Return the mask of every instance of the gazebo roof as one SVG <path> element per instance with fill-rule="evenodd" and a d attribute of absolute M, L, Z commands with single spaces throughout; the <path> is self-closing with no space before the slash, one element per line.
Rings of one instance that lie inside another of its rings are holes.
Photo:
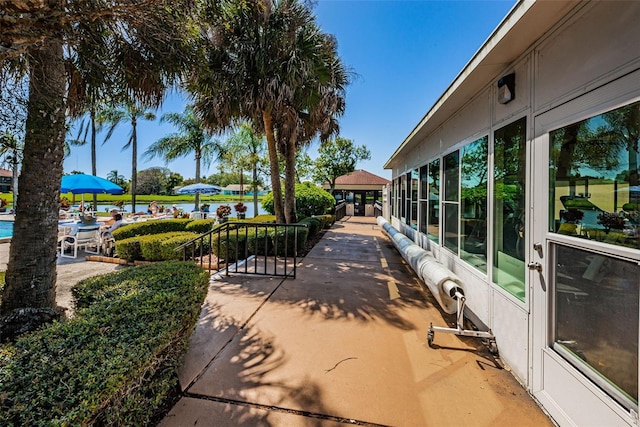
<path fill-rule="evenodd" d="M 341 176 L 336 179 L 336 185 L 346 186 L 353 185 L 364 185 L 383 186 L 391 183 L 391 181 L 376 175 L 364 170 L 358 170 Z"/>

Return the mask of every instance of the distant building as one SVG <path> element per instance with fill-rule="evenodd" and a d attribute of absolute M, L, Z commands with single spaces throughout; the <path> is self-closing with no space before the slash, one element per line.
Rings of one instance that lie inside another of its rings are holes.
<path fill-rule="evenodd" d="M 227 195 L 240 195 L 253 196 L 253 188 L 251 185 L 247 184 L 242 185 L 238 184 L 230 184 L 222 189 L 222 194 Z M 258 187 L 258 195 L 261 196 L 266 194 L 265 188 Z"/>
<path fill-rule="evenodd" d="M 12 170 L 0 169 L 0 192 L 5 193 L 11 192 L 13 187 L 12 184 Z"/>
<path fill-rule="evenodd" d="M 333 194 L 337 201 L 346 201 L 347 205 L 346 214 L 356 216 L 374 216 L 374 205 L 376 201 L 382 202 L 384 187 L 392 183 L 391 181 L 364 170 L 358 170 L 351 173 L 337 177 Z M 330 183 L 326 182 L 322 185 L 325 190 L 330 191 Z"/>

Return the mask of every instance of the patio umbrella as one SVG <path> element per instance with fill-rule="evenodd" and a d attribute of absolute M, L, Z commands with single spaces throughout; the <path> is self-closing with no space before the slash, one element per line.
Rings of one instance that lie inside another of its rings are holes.
<path fill-rule="evenodd" d="M 96 176 L 83 174 L 73 174 L 71 175 L 63 176 L 61 183 L 61 193 L 66 193 L 70 192 L 74 194 L 82 194 L 89 193 L 96 194 L 100 193 L 115 194 L 121 194 L 125 191 L 121 187 L 108 180 Z"/>
<path fill-rule="evenodd" d="M 221 192 L 221 188 L 216 186 L 203 183 L 198 183 L 194 184 L 191 184 L 183 187 L 176 191 L 179 194 L 193 194 L 197 193 L 204 194 L 213 194 Z"/>

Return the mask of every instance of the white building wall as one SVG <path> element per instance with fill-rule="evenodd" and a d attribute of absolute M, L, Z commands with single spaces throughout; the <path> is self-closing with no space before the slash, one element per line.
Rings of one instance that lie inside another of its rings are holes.
<path fill-rule="evenodd" d="M 394 178 L 429 162 L 478 137 L 488 134 L 491 148 L 494 131 L 512 120 L 527 116 L 528 140 L 533 142 L 535 117 L 567 102 L 616 81 L 640 68 L 640 2 L 593 2 L 580 4 L 578 11 L 569 16 L 535 44 L 527 48 L 517 60 L 508 65 L 460 109 L 402 159 L 407 168 L 397 167 L 393 171 Z M 468 307 L 479 321 L 491 328 L 496 336 L 502 359 L 525 386 L 530 387 L 530 372 L 532 353 L 541 350 L 530 348 L 531 340 L 530 334 L 532 321 L 544 324 L 544 319 L 531 318 L 531 285 L 527 285 L 527 298 L 524 303 L 489 282 L 488 276 L 472 268 L 449 251 L 434 245 L 421 234 L 414 238 L 422 246 L 431 250 L 438 259 L 464 280 Z M 515 99 L 506 105 L 498 104 L 496 82 L 501 77 L 512 72 L 516 74 Z M 547 212 L 529 204 L 533 214 L 529 221 L 548 221 Z M 579 110 L 568 112 L 564 123 L 570 123 L 584 117 L 585 112 Z M 395 219 L 393 225 L 411 235 L 406 226 Z M 535 191 L 548 191 L 547 183 L 537 183 Z M 618 98 L 622 104 L 630 102 L 629 97 L 622 94 Z M 535 171 L 530 171 L 528 186 L 535 180 Z M 589 419 L 589 411 L 585 410 L 584 421 Z M 607 99 L 607 109 L 615 103 Z M 527 241 L 528 248 L 534 242 Z"/>

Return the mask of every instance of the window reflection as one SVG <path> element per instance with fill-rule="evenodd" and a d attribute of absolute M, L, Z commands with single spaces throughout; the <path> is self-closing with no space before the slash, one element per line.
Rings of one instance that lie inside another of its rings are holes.
<path fill-rule="evenodd" d="M 444 193 L 445 197 L 443 202 L 444 214 L 444 232 L 443 234 L 444 246 L 458 254 L 458 248 L 459 220 L 458 214 L 459 210 L 458 202 L 459 204 L 459 151 L 454 151 L 443 158 L 444 166 Z"/>
<path fill-rule="evenodd" d="M 487 216 L 487 192 L 488 170 L 487 162 L 488 150 L 488 138 L 486 136 L 469 144 L 462 149 L 461 172 L 460 186 L 461 190 L 460 208 L 461 212 L 460 238 L 461 242 L 460 257 L 482 271 L 487 272 L 486 258 Z"/>
<path fill-rule="evenodd" d="M 554 347 L 578 367 L 588 365 L 590 369 L 580 369 L 598 383 L 600 378 L 606 378 L 606 384 L 599 384 L 624 403 L 628 399 L 637 404 L 638 390 L 639 277 L 640 269 L 639 264 L 556 244 L 556 260 L 554 297 L 555 303 L 555 328 Z M 593 376 L 593 370 L 599 374 Z"/>
<path fill-rule="evenodd" d="M 550 133 L 550 179 L 551 193 L 550 231 L 633 248 L 640 249 L 640 184 L 638 162 L 638 154 L 640 138 L 640 101 L 626 106 L 567 126 Z"/>
<path fill-rule="evenodd" d="M 524 301 L 525 295 L 524 235 L 525 225 L 526 151 L 526 118 L 523 118 L 494 132 L 494 238 L 493 281 L 515 296 Z"/>
<path fill-rule="evenodd" d="M 429 164 L 428 177 L 429 186 L 428 215 L 428 235 L 429 239 L 439 244 L 439 221 L 440 187 L 440 160 L 436 159 Z"/>
<path fill-rule="evenodd" d="M 420 203 L 419 218 L 419 231 L 427 235 L 428 213 L 428 196 L 429 192 L 428 179 L 428 167 L 429 166 L 425 165 L 419 168 L 420 178 L 419 185 L 420 189 L 419 194 Z"/>

